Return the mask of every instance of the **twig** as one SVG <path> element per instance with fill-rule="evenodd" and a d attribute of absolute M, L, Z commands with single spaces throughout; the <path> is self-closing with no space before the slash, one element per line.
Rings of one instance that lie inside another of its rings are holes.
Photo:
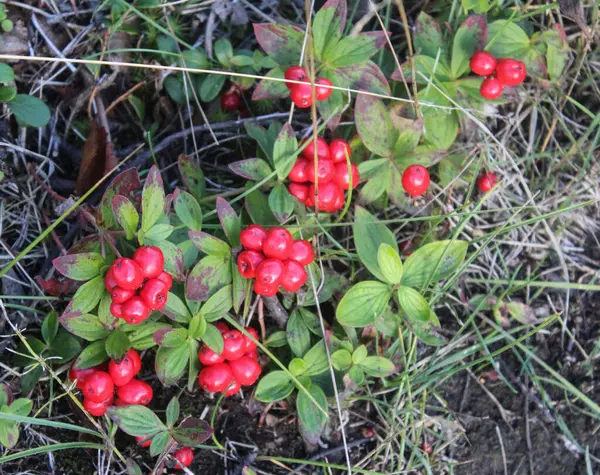
<path fill-rule="evenodd" d="M 506 456 L 503 441 L 501 434 L 500 429 L 498 425 L 496 425 L 496 430 L 500 444 L 501 452 L 503 461 L 504 475 L 508 475 L 507 466 Z"/>
<path fill-rule="evenodd" d="M 56 56 L 63 59 L 67 59 L 63 54 L 54 44 L 46 34 L 39 22 L 34 12 L 31 17 L 32 23 L 38 31 L 43 38 L 50 49 Z M 76 67 L 71 63 L 65 63 L 69 69 L 72 73 L 76 73 Z"/>
<path fill-rule="evenodd" d="M 362 445 L 366 442 L 373 440 L 370 438 L 362 438 L 355 441 L 349 442 L 346 446 L 342 445 L 324 451 L 314 456 L 309 459 L 311 461 L 315 461 L 327 457 L 343 450 L 346 448 L 349 449 Z M 305 468 L 309 464 L 303 464 L 295 469 L 290 475 L 299 474 L 301 470 Z"/>
<path fill-rule="evenodd" d="M 285 328 L 288 320 L 289 316 L 287 312 L 280 303 L 277 297 L 267 297 L 263 296 L 262 299 L 267 307 L 269 311 L 270 316 L 276 321 L 277 325 L 281 328 Z"/>

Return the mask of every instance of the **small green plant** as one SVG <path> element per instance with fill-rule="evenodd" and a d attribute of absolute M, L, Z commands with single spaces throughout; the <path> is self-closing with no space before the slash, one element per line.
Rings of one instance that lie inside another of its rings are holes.
<path fill-rule="evenodd" d="M 30 399 L 24 398 L 14 399 L 12 392 L 7 384 L 0 384 L 0 414 L 2 414 L 25 417 L 28 416 L 32 409 L 33 403 Z M 13 420 L 0 418 L 0 444 L 8 449 L 13 448 L 17 443 L 19 439 L 19 431 L 18 422 Z"/>
<path fill-rule="evenodd" d="M 11 67 L 4 63 L 0 63 L 0 103 L 6 103 L 18 122 L 26 126 L 39 127 L 45 126 L 50 121 L 50 111 L 47 105 L 39 99 L 33 96 L 25 94 L 17 94 L 17 89 L 14 85 L 14 73 Z"/>
<path fill-rule="evenodd" d="M 9 19 L 8 18 L 6 9 L 6 5 L 2 4 L 0 4 L 0 28 L 6 33 L 8 33 L 12 31 L 14 27 L 13 22 Z"/>

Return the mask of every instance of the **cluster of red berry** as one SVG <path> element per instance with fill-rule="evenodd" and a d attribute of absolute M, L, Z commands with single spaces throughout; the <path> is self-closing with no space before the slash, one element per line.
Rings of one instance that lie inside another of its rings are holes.
<path fill-rule="evenodd" d="M 137 324 L 147 319 L 153 310 L 161 310 L 167 302 L 169 291 L 172 285 L 172 276 L 163 270 L 164 264 L 164 257 L 162 251 L 156 246 L 143 246 L 136 250 L 132 259 L 128 258 L 119 258 L 115 260 L 105 275 L 104 281 L 106 289 L 110 292 L 112 302 L 109 310 L 115 317 L 124 319 L 127 323 Z"/>
<path fill-rule="evenodd" d="M 291 181 L 288 186 L 288 191 L 301 202 L 310 207 L 315 207 L 315 181 L 318 176 L 318 210 L 333 213 L 343 207 L 345 200 L 344 190 L 350 189 L 350 180 L 352 180 L 352 189 L 360 183 L 360 175 L 357 166 L 351 163 L 348 170 L 347 157 L 351 155 L 350 145 L 342 139 L 335 139 L 329 144 L 321 137 L 317 137 L 317 176 L 315 176 L 314 158 L 315 154 L 314 140 L 310 138 L 305 139 L 302 143 L 309 142 L 302 151 L 302 156 L 298 158 L 288 176 Z"/>
<path fill-rule="evenodd" d="M 209 392 L 221 392 L 228 396 L 235 394 L 240 390 L 241 386 L 249 386 L 255 383 L 262 371 L 258 359 L 257 346 L 255 342 L 237 330 L 231 329 L 223 321 L 215 324 L 222 335 L 224 344 L 222 353 L 218 354 L 204 344 L 201 348 L 198 355 L 199 360 L 204 366 L 198 377 L 200 387 Z M 245 330 L 258 342 L 258 334 L 252 327 L 245 327 Z"/>
<path fill-rule="evenodd" d="M 183 467 L 189 467 L 193 461 L 194 453 L 192 448 L 188 447 L 183 447 L 174 452 L 173 456 L 177 461 L 177 462 L 174 468 L 176 469 L 183 470 Z M 139 446 L 144 447 L 149 447 L 152 442 L 152 438 L 143 436 L 135 436 L 136 442 L 137 440 Z"/>
<path fill-rule="evenodd" d="M 284 228 L 274 227 L 267 231 L 259 225 L 250 225 L 240 233 L 240 239 L 242 246 L 246 249 L 238 255 L 237 263 L 240 274 L 244 277 L 250 279 L 255 278 L 254 285 L 254 290 L 257 294 L 267 296 L 274 296 L 280 286 L 289 292 L 297 292 L 307 280 L 307 274 L 304 268 L 314 261 L 314 252 L 310 243 L 305 240 L 294 240 L 291 234 Z"/>
<path fill-rule="evenodd" d="M 313 103 L 312 86 L 308 80 L 308 76 L 306 70 L 300 66 L 293 66 L 286 69 L 284 75 L 285 79 L 304 82 L 306 84 L 286 83 L 286 85 L 290 91 L 290 98 L 298 108 L 307 108 L 311 107 Z M 318 78 L 315 82 L 315 96 L 318 101 L 326 100 L 330 95 L 333 90 L 327 86 L 332 86 L 332 82 L 325 78 Z"/>
<path fill-rule="evenodd" d="M 76 382 L 76 387 L 84 393 L 83 406 L 92 416 L 103 416 L 110 405 L 121 406 L 133 404 L 146 405 L 152 400 L 153 392 L 151 386 L 143 381 L 134 379 L 141 369 L 141 360 L 139 355 L 134 349 L 130 349 L 119 363 L 113 360 L 108 363 L 86 369 L 76 369 L 73 365 L 69 372 L 69 379 Z M 115 400 L 115 387 L 117 388 Z"/>
<path fill-rule="evenodd" d="M 428 190 L 430 183 L 430 176 L 428 170 L 424 167 L 420 165 L 410 165 L 404 170 L 402 177 L 402 185 L 405 191 L 412 197 L 417 197 L 423 195 Z"/>
<path fill-rule="evenodd" d="M 487 52 L 483 51 L 476 51 L 470 59 L 470 68 L 476 74 L 485 78 L 481 85 L 480 90 L 481 95 L 486 99 L 496 99 L 502 94 L 504 86 L 519 86 L 525 79 L 527 74 L 525 64 L 515 59 L 505 58 L 497 60 L 494 56 Z"/>

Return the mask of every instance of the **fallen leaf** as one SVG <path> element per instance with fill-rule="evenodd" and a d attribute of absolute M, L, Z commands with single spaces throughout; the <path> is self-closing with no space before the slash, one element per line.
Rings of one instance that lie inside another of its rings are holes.
<path fill-rule="evenodd" d="M 107 133 L 105 129 L 94 120 L 91 121 L 89 133 L 83 148 L 82 159 L 76 185 L 76 191 L 79 196 L 83 195 L 88 191 L 109 171 L 117 165 L 117 158 L 114 156 L 112 143 L 107 141 Z"/>

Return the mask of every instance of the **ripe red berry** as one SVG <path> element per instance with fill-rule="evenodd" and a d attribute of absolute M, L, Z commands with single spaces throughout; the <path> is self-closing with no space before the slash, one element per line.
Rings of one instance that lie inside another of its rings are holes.
<path fill-rule="evenodd" d="M 266 257 L 282 260 L 287 259 L 291 253 L 294 240 L 291 234 L 286 229 L 278 227 L 273 227 L 268 232 L 263 244 L 263 252 Z"/>
<path fill-rule="evenodd" d="M 250 250 L 258 251 L 262 251 L 264 241 L 267 236 L 267 231 L 263 227 L 258 225 L 252 224 L 245 229 L 241 231 L 240 236 L 240 241 L 243 247 Z"/>
<path fill-rule="evenodd" d="M 152 441 L 152 439 L 147 436 L 135 436 L 135 440 L 137 441 L 139 446 L 144 447 L 148 447 L 151 445 Z"/>
<path fill-rule="evenodd" d="M 497 181 L 497 176 L 492 172 L 483 172 L 477 180 L 477 186 L 480 192 L 484 193 L 489 191 L 496 185 Z"/>
<path fill-rule="evenodd" d="M 478 75 L 486 77 L 492 74 L 496 68 L 497 62 L 493 55 L 487 52 L 483 51 L 478 51 L 473 54 L 470 60 L 470 67 L 473 72 Z"/>
<path fill-rule="evenodd" d="M 94 402 L 103 402 L 113 395 L 114 389 L 114 384 L 112 378 L 107 372 L 101 371 L 96 371 L 96 372 L 88 376 L 85 380 L 83 391 L 84 397 L 85 397 Z"/>
<path fill-rule="evenodd" d="M 275 286 L 279 285 L 280 280 L 283 273 L 283 264 L 281 260 L 277 259 L 266 259 L 258 265 L 256 272 L 256 282 L 260 282 L 261 285 L 269 286 Z"/>
<path fill-rule="evenodd" d="M 525 64 L 519 61 L 512 59 L 500 59 L 495 70 L 497 79 L 504 85 L 509 86 L 516 86 L 521 84 L 526 77 L 527 73 Z"/>
<path fill-rule="evenodd" d="M 142 246 L 135 251 L 133 258 L 141 268 L 144 278 L 149 279 L 156 278 L 163 272 L 164 264 L 164 256 L 162 250 L 155 246 Z"/>
<path fill-rule="evenodd" d="M 231 330 L 222 334 L 224 345 L 222 355 L 227 361 L 232 361 L 238 359 L 245 354 L 246 342 L 243 334 L 237 330 Z"/>
<path fill-rule="evenodd" d="M 244 335 L 245 347 L 245 353 L 251 352 L 256 350 L 257 346 L 257 344 L 246 335 Z M 244 329 L 255 339 L 253 340 L 259 341 L 259 337 L 257 332 L 254 328 L 250 327 L 245 327 Z"/>
<path fill-rule="evenodd" d="M 249 386 L 255 383 L 262 371 L 260 364 L 247 356 L 242 356 L 240 359 L 230 362 L 230 366 L 235 380 L 243 386 Z"/>
<path fill-rule="evenodd" d="M 300 81 L 304 81 L 307 77 L 306 71 L 303 67 L 299 66 L 292 66 L 287 68 L 284 74 L 284 78 L 289 80 Z M 287 88 L 291 90 L 297 84 L 291 83 L 286 82 Z"/>
<path fill-rule="evenodd" d="M 171 274 L 168 273 L 164 271 L 156 278 L 162 281 L 166 284 L 167 284 L 167 289 L 170 290 L 172 286 L 173 279 L 171 275 Z"/>
<path fill-rule="evenodd" d="M 226 360 L 222 354 L 218 354 L 208 347 L 207 345 L 203 344 L 198 354 L 198 358 L 201 363 L 206 366 L 211 366 L 220 363 L 224 362 Z"/>
<path fill-rule="evenodd" d="M 294 84 L 290 91 L 290 98 L 298 108 L 302 109 L 309 108 L 313 104 L 312 93 L 312 86 L 308 83 L 303 84 Z"/>
<path fill-rule="evenodd" d="M 113 400 L 113 396 L 111 393 L 110 397 L 103 401 L 99 402 L 93 401 L 85 396 L 83 400 L 83 405 L 84 409 L 92 415 L 92 416 L 99 417 L 105 414 L 108 407 L 112 404 Z"/>
<path fill-rule="evenodd" d="M 140 323 L 145 320 L 150 316 L 151 310 L 146 304 L 142 298 L 138 296 L 134 296 L 123 304 L 122 313 L 122 317 L 127 323 L 132 324 L 136 324 Z"/>
<path fill-rule="evenodd" d="M 113 275 L 118 286 L 127 290 L 137 290 L 142 284 L 144 279 L 144 275 L 139 265 L 135 260 L 127 258 L 117 258 L 112 265 Z"/>
<path fill-rule="evenodd" d="M 335 164 L 335 173 L 333 181 L 344 190 L 348 190 L 350 187 L 350 175 L 352 178 L 352 188 L 356 188 L 360 181 L 360 176 L 359 171 L 355 164 L 351 164 L 351 176 L 348 172 L 348 167 L 346 162 Z"/>
<path fill-rule="evenodd" d="M 496 99 L 500 97 L 503 91 L 503 85 L 497 78 L 491 77 L 483 80 L 483 81 L 480 87 L 480 93 L 483 98 L 490 100 Z"/>
<path fill-rule="evenodd" d="M 429 174 L 426 168 L 420 165 L 411 165 L 406 168 L 402 176 L 402 184 L 405 191 L 411 196 L 420 196 L 426 192 L 430 184 L 430 179 Z"/>
<path fill-rule="evenodd" d="M 244 278 L 251 279 L 256 276 L 256 270 L 258 266 L 266 257 L 259 251 L 246 250 L 241 252 L 238 256 L 237 263 L 238 269 L 240 273 Z"/>
<path fill-rule="evenodd" d="M 345 202 L 345 198 L 344 191 L 340 188 L 339 187 L 340 192 L 338 193 L 334 202 L 332 205 L 333 207 L 333 211 L 336 211 L 344 207 Z"/>
<path fill-rule="evenodd" d="M 316 100 L 321 101 L 325 100 L 330 96 L 333 89 L 326 87 L 322 86 L 331 86 L 333 85 L 331 81 L 325 78 L 319 78 L 315 81 L 316 87 Z"/>
<path fill-rule="evenodd" d="M 85 369 L 77 369 L 72 365 L 68 374 L 69 380 L 73 382 L 77 379 L 76 387 L 81 390 L 84 390 L 84 385 L 86 378 L 97 371 L 98 371 L 98 367 L 94 367 Z"/>
<path fill-rule="evenodd" d="M 307 174 L 307 170 L 310 165 L 310 161 L 305 158 L 298 158 L 292 169 L 289 174 L 288 177 L 291 181 L 299 183 L 304 183 L 308 181 Z"/>
<path fill-rule="evenodd" d="M 213 324 L 220 332 L 222 334 L 229 331 L 230 329 L 228 325 L 224 322 L 217 322 Z"/>
<path fill-rule="evenodd" d="M 313 248 L 310 242 L 306 240 L 296 240 L 293 245 L 291 254 L 289 259 L 295 261 L 304 266 L 308 265 L 313 262 L 315 256 Z"/>
<path fill-rule="evenodd" d="M 293 260 L 286 260 L 284 263 L 284 271 L 281 278 L 280 285 L 286 290 L 290 292 L 297 292 L 307 280 L 307 274 L 303 266 L 299 263 Z"/>
<path fill-rule="evenodd" d="M 335 174 L 335 166 L 332 160 L 318 160 L 317 165 L 317 173 L 319 184 L 329 183 L 334 178 Z M 309 182 L 313 183 L 316 181 L 315 174 L 315 167 L 313 162 L 307 166 L 306 173 Z"/>
<path fill-rule="evenodd" d="M 155 277 L 154 279 L 149 279 L 144 285 L 139 294 L 139 295 L 149 308 L 153 310 L 160 310 L 166 305 L 168 298 L 168 289 L 166 283 Z"/>
<path fill-rule="evenodd" d="M 224 395 L 227 397 L 231 396 L 237 393 L 238 393 L 241 388 L 241 384 L 234 378 L 231 382 L 226 391 Z"/>
<path fill-rule="evenodd" d="M 150 403 L 153 397 L 153 391 L 151 386 L 147 383 L 143 381 L 135 379 L 133 379 L 123 386 L 119 387 L 117 391 L 117 397 L 127 404 L 146 405 Z"/>
<path fill-rule="evenodd" d="M 109 292 L 113 291 L 111 290 L 118 285 L 114 277 L 112 265 L 107 271 L 105 275 L 104 280 L 105 287 Z"/>
<path fill-rule="evenodd" d="M 344 195 L 343 190 L 336 184 L 332 182 L 318 185 L 318 210 L 331 213 L 338 210 L 340 201 L 343 205 Z M 311 184 L 309 191 L 309 198 L 314 195 L 314 185 Z M 308 206 L 308 198 L 306 203 Z"/>
<path fill-rule="evenodd" d="M 320 137 L 317 137 L 317 158 L 320 160 L 329 160 L 331 157 L 330 148 L 324 138 Z M 304 145 L 307 141 L 308 143 L 305 148 L 302 150 L 301 155 L 305 158 L 310 161 L 314 160 L 315 145 L 313 137 L 308 137 L 302 140 L 301 145 Z"/>
<path fill-rule="evenodd" d="M 204 367 L 200 372 L 198 378 L 199 384 L 202 389 L 209 392 L 223 392 L 228 388 L 233 379 L 233 374 L 228 363 L 224 362 L 209 366 Z"/>
<path fill-rule="evenodd" d="M 112 302 L 110 306 L 110 311 L 113 316 L 117 318 L 124 318 L 123 304 L 118 304 L 114 302 Z"/>
<path fill-rule="evenodd" d="M 192 463 L 194 455 L 192 449 L 188 447 L 184 447 L 174 452 L 174 458 L 178 461 L 175 468 L 181 470 L 183 466 L 188 467 Z"/>
<path fill-rule="evenodd" d="M 295 183 L 288 183 L 288 192 L 293 196 L 299 201 L 303 203 L 305 202 L 308 196 L 308 192 L 309 186 L 305 184 Z"/>
<path fill-rule="evenodd" d="M 108 367 L 108 371 L 116 387 L 120 387 L 130 382 L 139 372 L 141 368 L 141 361 L 138 353 L 134 349 L 130 349 L 119 363 L 113 360 L 110 361 Z"/>
<path fill-rule="evenodd" d="M 253 360 L 258 362 L 259 358 L 258 356 L 258 352 L 256 350 L 251 352 L 250 352 L 245 355 Z"/>
<path fill-rule="evenodd" d="M 270 297 L 275 296 L 278 291 L 278 285 L 271 285 L 265 284 L 255 279 L 253 286 L 254 292 L 259 295 Z"/>
<path fill-rule="evenodd" d="M 341 139 L 337 138 L 330 143 L 329 147 L 331 158 L 335 164 L 342 162 L 346 163 L 347 157 L 351 157 L 352 150 L 349 144 L 345 141 Z"/>
<path fill-rule="evenodd" d="M 234 92 L 226 93 L 221 96 L 220 101 L 221 108 L 225 111 L 233 111 L 238 109 L 241 105 L 241 100 L 240 95 Z"/>
<path fill-rule="evenodd" d="M 112 289 L 111 294 L 111 298 L 112 302 L 117 304 L 121 304 L 125 302 L 135 295 L 135 290 L 128 290 L 117 286 Z"/>

